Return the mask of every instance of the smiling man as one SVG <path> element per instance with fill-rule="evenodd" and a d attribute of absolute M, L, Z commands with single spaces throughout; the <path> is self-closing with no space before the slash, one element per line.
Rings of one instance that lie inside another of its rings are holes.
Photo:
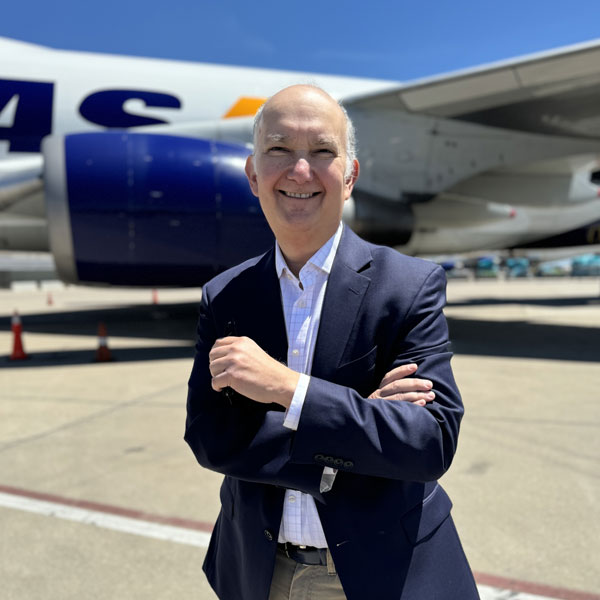
<path fill-rule="evenodd" d="M 291 86 L 270 98 L 256 117 L 254 154 L 248 158 L 245 172 L 277 241 L 272 250 L 216 277 L 204 287 L 198 327 L 197 353 L 189 383 L 185 438 L 201 465 L 226 475 L 221 490 L 221 509 L 203 567 L 218 597 L 227 600 L 339 599 L 470 600 L 479 597 L 450 515 L 451 502 L 436 480 L 449 468 L 456 448 L 462 405 L 451 371 L 446 322 L 443 315 L 445 278 L 439 267 L 363 241 L 341 224 L 342 210 L 359 174 L 352 125 L 344 110 L 325 92 L 312 86 Z"/>

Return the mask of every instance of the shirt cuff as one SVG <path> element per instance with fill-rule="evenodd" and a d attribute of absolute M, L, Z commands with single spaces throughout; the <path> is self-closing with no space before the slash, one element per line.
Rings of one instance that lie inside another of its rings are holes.
<path fill-rule="evenodd" d="M 300 376 L 290 405 L 287 411 L 283 424 L 286 427 L 293 430 L 297 430 L 301 414 L 301 411 L 305 400 L 310 380 L 310 377 L 306 374 L 300 374 Z"/>
<path fill-rule="evenodd" d="M 324 467 L 320 483 L 320 492 L 325 493 L 331 491 L 337 474 L 337 469 L 329 467 Z"/>

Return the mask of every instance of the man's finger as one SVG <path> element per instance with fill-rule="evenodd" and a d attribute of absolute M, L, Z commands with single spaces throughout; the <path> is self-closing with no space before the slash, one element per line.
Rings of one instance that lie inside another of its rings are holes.
<path fill-rule="evenodd" d="M 222 391 L 224 388 L 228 387 L 228 376 L 226 372 L 224 372 L 212 377 L 211 383 L 212 389 L 218 392 Z"/>
<path fill-rule="evenodd" d="M 380 395 L 383 397 L 389 396 L 395 394 L 407 392 L 427 392 L 431 390 L 433 386 L 432 382 L 429 380 L 408 378 L 406 379 L 393 381 L 380 389 Z"/>
<path fill-rule="evenodd" d="M 417 402 L 421 402 L 425 403 L 433 401 L 435 398 L 435 392 L 429 392 L 425 393 L 421 392 L 406 392 L 404 393 L 399 393 L 386 396 L 378 396 L 382 399 L 389 401 L 405 401 L 414 403 Z"/>
<path fill-rule="evenodd" d="M 218 349 L 214 352 L 209 353 L 209 371 L 213 377 L 230 369 L 235 366 L 235 357 L 227 352 L 220 354 Z"/>
<path fill-rule="evenodd" d="M 213 347 L 208 354 L 209 360 L 209 364 L 211 364 L 217 360 L 224 358 L 228 354 L 229 350 L 223 347 Z"/>
<path fill-rule="evenodd" d="M 240 346 L 234 344 L 241 339 L 238 337 L 233 337 L 229 336 L 231 337 L 217 339 L 213 346 L 209 352 L 209 363 L 219 358 L 225 357 L 234 350 Z"/>
<path fill-rule="evenodd" d="M 224 348 L 228 346 L 229 346 L 241 338 L 233 336 L 226 336 L 228 337 L 218 338 L 213 345 L 212 349 Z"/>
<path fill-rule="evenodd" d="M 396 380 L 401 379 L 408 377 L 416 372 L 418 365 L 414 363 L 408 363 L 410 364 L 401 365 L 393 369 L 389 372 L 385 374 L 380 384 L 380 387 L 384 387 L 392 382 Z"/>

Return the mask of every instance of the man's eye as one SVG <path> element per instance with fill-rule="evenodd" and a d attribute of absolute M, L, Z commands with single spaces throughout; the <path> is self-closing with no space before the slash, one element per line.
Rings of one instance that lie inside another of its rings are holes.
<path fill-rule="evenodd" d="M 287 148 L 279 146 L 272 146 L 274 147 L 270 147 L 267 149 L 267 153 L 272 154 L 278 154 L 285 153 L 287 152 Z"/>
<path fill-rule="evenodd" d="M 325 148 L 321 148 L 316 151 L 316 155 L 317 154 L 325 156 L 334 156 L 337 154 L 331 149 Z"/>

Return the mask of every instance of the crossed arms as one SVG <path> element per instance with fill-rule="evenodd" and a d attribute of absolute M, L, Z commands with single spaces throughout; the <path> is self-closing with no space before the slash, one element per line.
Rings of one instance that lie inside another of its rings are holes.
<path fill-rule="evenodd" d="M 249 338 L 229 336 L 219 339 L 208 292 L 203 295 L 198 331 L 197 355 L 190 381 L 185 438 L 202 466 L 239 478 L 301 490 L 318 497 L 322 466 L 313 460 L 317 452 L 352 458 L 355 473 L 397 479 L 425 481 L 437 479 L 448 468 L 454 453 L 462 409 L 462 404 L 450 370 L 446 327 L 442 312 L 444 301 L 442 274 L 427 278 L 424 291 L 414 300 L 409 329 L 404 332 L 383 379 L 367 398 L 350 388 L 311 377 L 297 432 L 283 427 L 284 410 L 290 403 L 300 375 L 271 357 Z M 221 392 L 227 386 L 238 393 L 231 404 Z M 421 378 L 413 377 L 417 369 Z"/>

